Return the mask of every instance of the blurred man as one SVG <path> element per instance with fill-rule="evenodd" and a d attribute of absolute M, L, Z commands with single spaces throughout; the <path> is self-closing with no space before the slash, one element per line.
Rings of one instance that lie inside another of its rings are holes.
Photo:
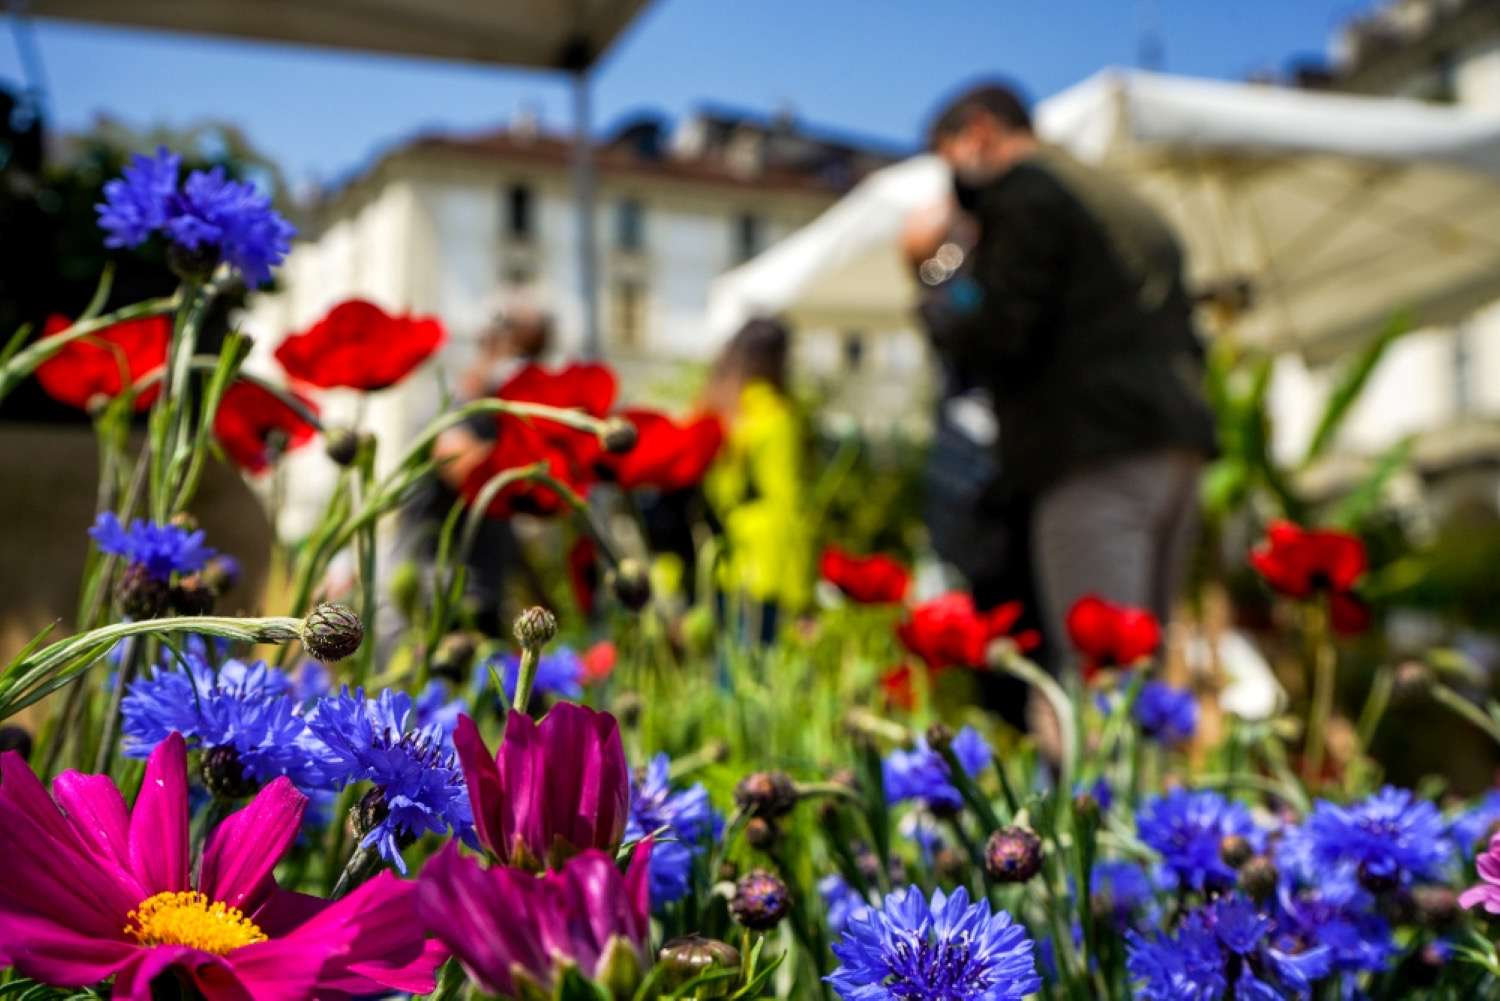
<path fill-rule="evenodd" d="M 1053 649 L 1062 649 L 1067 612 L 1086 593 L 1150 609 L 1166 620 L 1196 533 L 1196 495 L 1199 470 L 1214 448 L 1213 419 L 1200 390 L 1202 351 L 1194 330 L 1180 247 L 1163 218 L 1116 179 L 1037 142 L 1026 107 L 1011 89 L 986 84 L 962 93 L 939 114 L 930 134 L 933 148 L 954 170 L 956 200 L 979 226 L 965 288 L 947 300 L 951 314 L 940 330 L 951 358 L 990 390 L 999 421 L 999 454 L 1003 481 L 1032 500 L 1031 550 Z"/>

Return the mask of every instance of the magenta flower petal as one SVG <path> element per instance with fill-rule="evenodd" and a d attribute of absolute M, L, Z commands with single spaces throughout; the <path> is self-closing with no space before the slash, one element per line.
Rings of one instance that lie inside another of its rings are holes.
<path fill-rule="evenodd" d="M 268 994 L 264 996 L 250 991 L 240 980 L 225 958 L 182 946 L 159 946 L 149 949 L 138 949 L 134 960 L 118 972 L 111 991 L 112 998 L 122 1001 L 153 1001 L 151 982 L 174 968 L 186 974 L 207 1001 L 262 1001 L 271 998 L 287 1001 L 307 995 Z"/>
<path fill-rule="evenodd" d="M 629 775 L 617 724 L 613 716 L 569 703 L 560 703 L 549 712 L 537 729 L 543 746 L 537 770 L 546 769 L 543 805 L 546 829 L 553 837 L 560 836 L 576 849 L 592 847 L 610 851 L 621 843 L 629 807 Z"/>
<path fill-rule="evenodd" d="M 468 715 L 460 715 L 453 739 L 469 791 L 475 832 L 479 843 L 489 848 L 497 854 L 502 854 L 497 847 L 506 841 L 500 829 L 498 810 L 501 804 L 500 778 L 495 757 L 490 754 L 477 727 Z"/>
<path fill-rule="evenodd" d="M 131 838 L 130 855 L 133 870 L 146 894 L 189 889 L 189 841 L 185 742 L 180 734 L 173 733 L 160 743 L 150 756 L 131 817 Z"/>
<path fill-rule="evenodd" d="M 0 967 L 14 964 L 23 974 L 47 983 L 63 986 L 84 986 L 105 979 L 131 960 L 139 950 L 135 943 L 124 941 L 102 941 L 96 936 L 34 915 L 11 912 L 0 903 Z"/>
<path fill-rule="evenodd" d="M 54 780 L 52 789 L 53 797 L 85 849 L 111 861 L 126 872 L 130 871 L 130 823 L 128 807 L 111 779 L 102 775 L 87 775 L 71 770 L 61 774 Z"/>
<path fill-rule="evenodd" d="M 226 818 L 210 836 L 203 857 L 198 889 L 212 899 L 227 903 L 247 913 L 255 912 L 274 886 L 273 869 L 296 838 L 308 800 L 286 776 L 277 778 L 260 790 L 248 805 Z"/>
<path fill-rule="evenodd" d="M 377 994 L 382 987 L 419 994 L 430 993 L 435 987 L 435 969 L 446 959 L 448 951 L 428 941 L 417 910 L 417 885 L 383 872 L 344 898 L 329 905 L 317 915 L 287 936 L 284 941 L 315 942 L 348 941 L 349 945 L 336 963 L 325 969 L 319 982 L 327 989 L 358 995 Z"/>

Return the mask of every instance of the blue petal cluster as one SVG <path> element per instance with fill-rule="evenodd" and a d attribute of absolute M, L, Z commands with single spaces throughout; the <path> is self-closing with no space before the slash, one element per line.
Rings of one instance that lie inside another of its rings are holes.
<path fill-rule="evenodd" d="M 373 824 L 360 843 L 365 847 L 375 846 L 381 856 L 404 873 L 406 869 L 401 847 L 427 832 L 441 833 L 448 831 L 465 838 L 472 836 L 472 811 L 463 773 L 439 726 L 415 727 L 415 715 L 410 694 L 394 689 L 383 690 L 377 699 L 366 699 L 362 690 L 343 689 L 338 695 L 322 699 L 308 719 L 309 730 L 327 747 L 329 776 L 335 789 L 368 780 L 384 795 L 384 816 Z"/>
<path fill-rule="evenodd" d="M 824 904 L 827 926 L 834 935 L 841 935 L 851 918 L 867 916 L 871 909 L 869 902 L 840 874 L 835 873 L 823 877 L 818 884 L 818 890 Z"/>
<path fill-rule="evenodd" d="M 1480 799 L 1461 812 L 1449 824 L 1447 835 L 1457 854 L 1466 860 L 1472 859 L 1486 847 L 1491 830 L 1500 820 L 1500 790 L 1491 790 L 1483 795 Z"/>
<path fill-rule="evenodd" d="M 1161 855 L 1166 868 L 1178 885 L 1201 891 L 1207 888 L 1229 886 L 1235 881 L 1235 872 L 1220 858 L 1220 844 L 1227 835 L 1244 836 L 1258 851 L 1265 840 L 1244 806 L 1230 801 L 1213 790 L 1192 791 L 1177 789 L 1144 804 L 1137 817 L 1137 830 L 1142 841 Z"/>
<path fill-rule="evenodd" d="M 1090 873 L 1090 891 L 1096 906 L 1103 905 L 1119 927 L 1124 927 L 1133 918 L 1149 908 L 1154 901 L 1154 887 L 1148 874 L 1137 864 L 1123 860 L 1102 860 L 1095 863 Z"/>
<path fill-rule="evenodd" d="M 940 812 L 953 812 L 962 808 L 963 802 L 958 790 L 951 783 L 948 767 L 942 756 L 928 746 L 924 739 L 919 738 L 914 749 L 893 751 L 883 762 L 883 785 L 887 802 L 894 803 L 910 800 L 919 800 L 930 809 Z M 952 745 L 953 752 L 967 775 L 975 776 L 990 763 L 992 754 L 990 747 L 976 730 L 966 726 L 955 735 Z"/>
<path fill-rule="evenodd" d="M 419 729 L 435 727 L 441 731 L 450 747 L 452 735 L 457 726 L 459 717 L 469 711 L 467 701 L 460 697 L 449 697 L 448 686 L 440 680 L 432 679 L 416 697 L 413 706 L 415 715 L 414 726 Z"/>
<path fill-rule="evenodd" d="M 1329 950 L 1316 946 L 1292 953 L 1272 945 L 1273 922 L 1245 899 L 1235 896 L 1222 898 L 1187 915 L 1173 934 L 1159 933 L 1149 938 L 1136 932 L 1128 932 L 1127 970 L 1136 982 L 1135 997 L 1145 1001 L 1216 1001 L 1221 998 L 1233 998 L 1237 1001 L 1279 1001 L 1304 998 L 1315 981 L 1331 973 Z"/>
<path fill-rule="evenodd" d="M 1143 684 L 1133 708 L 1134 718 L 1145 735 L 1166 744 L 1180 743 L 1189 740 L 1196 730 L 1198 710 L 1196 698 L 1190 690 L 1174 688 L 1161 682 L 1148 681 Z"/>
<path fill-rule="evenodd" d="M 669 836 L 660 838 L 654 843 L 649 870 L 650 893 L 653 907 L 659 907 L 682 899 L 690 890 L 694 859 L 706 851 L 722 832 L 723 818 L 713 809 L 706 790 L 700 783 L 683 790 L 674 790 L 670 784 L 669 771 L 670 762 L 667 754 L 659 754 L 632 780 L 630 810 L 626 830 L 627 839 L 635 840 L 665 829 Z"/>
<path fill-rule="evenodd" d="M 229 179 L 221 168 L 191 172 L 178 188 L 181 158 L 160 147 L 153 157 L 135 155 L 120 177 L 104 185 L 104 200 L 96 208 L 107 247 L 137 247 L 154 233 L 162 232 L 178 246 L 191 252 L 211 248 L 253 287 L 270 279 L 271 269 L 284 259 L 296 230 L 271 207 L 270 199 L 250 184 Z"/>
<path fill-rule="evenodd" d="M 992 912 L 988 901 L 971 902 L 962 886 L 949 895 L 934 889 L 930 902 L 917 887 L 910 887 L 888 894 L 880 908 L 851 916 L 833 952 L 842 964 L 826 979 L 845 1001 L 1017 1001 L 1041 989 L 1032 942 L 1025 929 L 1003 911 Z"/>
<path fill-rule="evenodd" d="M 187 574 L 199 571 L 216 552 L 204 544 L 203 530 L 189 531 L 174 525 L 160 525 L 140 519 L 133 520 L 127 529 L 111 511 L 99 514 L 89 533 L 101 551 L 120 556 L 130 563 L 142 565 L 151 577 L 161 581 L 169 581 L 173 573 Z"/>
<path fill-rule="evenodd" d="M 1350 807 L 1319 800 L 1304 825 L 1314 863 L 1330 868 L 1345 864 L 1355 866 L 1364 877 L 1404 882 L 1436 875 L 1451 858 L 1452 846 L 1443 836 L 1448 832 L 1436 806 L 1415 796 L 1411 791 L 1388 786 Z"/>
<path fill-rule="evenodd" d="M 130 684 L 121 704 L 124 753 L 143 759 L 166 737 L 176 731 L 201 749 L 233 747 L 246 777 L 260 784 L 284 774 L 305 792 L 323 788 L 327 783 L 325 750 L 311 735 L 286 675 L 262 662 L 227 661 L 216 670 L 202 655 L 188 651 L 174 666 L 153 669 L 151 675 Z"/>

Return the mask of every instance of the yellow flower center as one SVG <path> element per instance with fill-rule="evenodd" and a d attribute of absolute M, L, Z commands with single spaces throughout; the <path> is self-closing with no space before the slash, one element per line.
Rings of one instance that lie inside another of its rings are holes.
<path fill-rule="evenodd" d="M 168 892 L 157 893 L 144 901 L 128 914 L 124 931 L 143 945 L 181 945 L 217 955 L 224 955 L 241 947 L 267 940 L 268 936 L 238 909 L 221 902 L 211 902 L 202 892 Z"/>

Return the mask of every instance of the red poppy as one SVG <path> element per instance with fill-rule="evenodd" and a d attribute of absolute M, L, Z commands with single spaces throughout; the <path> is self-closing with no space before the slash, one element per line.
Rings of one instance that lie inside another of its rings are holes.
<path fill-rule="evenodd" d="M 586 684 L 593 684 L 606 678 L 613 672 L 617 659 L 617 649 L 611 641 L 603 640 L 590 647 L 582 654 L 581 659 L 584 668 L 583 679 Z"/>
<path fill-rule="evenodd" d="M 172 329 L 172 318 L 159 315 L 120 322 L 92 334 L 70 342 L 37 367 L 35 375 L 45 391 L 57 401 L 85 410 L 95 396 L 114 398 L 122 392 L 122 370 L 132 384 L 165 363 Z M 55 314 L 47 319 L 42 333 L 43 338 L 59 335 L 73 323 L 67 317 Z M 140 393 L 134 400 L 134 410 L 141 411 L 149 407 L 160 391 L 158 383 Z"/>
<path fill-rule="evenodd" d="M 887 670 L 880 679 L 880 688 L 888 704 L 892 706 L 909 712 L 914 710 L 916 704 L 914 679 L 914 672 L 910 665 L 902 663 Z"/>
<path fill-rule="evenodd" d="M 277 396 L 256 384 L 242 380 L 231 384 L 224 394 L 214 419 L 214 432 L 222 448 L 235 463 L 247 471 L 258 474 L 268 468 L 277 455 L 304 445 L 315 436 L 317 429 Z M 316 414 L 316 407 L 311 401 L 296 396 L 301 403 Z M 275 451 L 270 447 L 279 438 Z"/>
<path fill-rule="evenodd" d="M 853 555 L 835 546 L 828 546 L 821 555 L 820 574 L 853 601 L 868 604 L 888 604 L 902 602 L 910 583 L 910 573 L 901 563 L 889 557 L 878 554 L 862 557 Z"/>
<path fill-rule="evenodd" d="M 619 414 L 634 425 L 637 431 L 637 442 L 630 451 L 622 455 L 601 453 L 600 464 L 624 490 L 632 490 L 647 487 L 669 492 L 688 488 L 702 481 L 722 445 L 724 436 L 721 423 L 713 415 L 702 415 L 680 424 L 660 413 L 641 409 L 626 409 Z"/>
<path fill-rule="evenodd" d="M 1079 600 L 1068 613 L 1066 624 L 1071 641 L 1084 658 L 1084 675 L 1087 680 L 1103 667 L 1129 667 L 1158 650 L 1161 640 L 1161 629 L 1156 617 L 1149 611 L 1135 607 L 1110 603 L 1095 595 L 1087 595 Z"/>
<path fill-rule="evenodd" d="M 1289 597 L 1305 599 L 1319 592 L 1349 592 L 1368 569 L 1364 543 L 1355 535 L 1333 530 L 1306 530 L 1289 521 L 1276 521 L 1269 526 L 1265 540 L 1250 553 L 1250 563 L 1273 589 Z"/>
<path fill-rule="evenodd" d="M 545 461 L 553 477 L 581 494 L 593 484 L 595 465 L 602 451 L 596 435 L 543 418 L 500 414 L 497 420 L 497 438 L 486 458 L 467 476 L 461 490 L 472 501 L 490 478 L 503 470 Z M 609 369 L 599 364 L 572 364 L 552 373 L 532 363 L 521 370 L 495 394 L 502 399 L 576 409 L 600 418 L 608 413 L 616 393 L 616 379 Z M 500 491 L 486 512 L 492 517 L 506 517 L 519 512 L 550 516 L 563 508 L 563 499 L 548 487 L 519 482 Z"/>
<path fill-rule="evenodd" d="M 597 558 L 597 548 L 591 536 L 582 534 L 569 550 L 567 561 L 570 585 L 579 611 L 586 617 L 591 615 L 595 606 L 595 598 L 600 582 Z"/>
<path fill-rule="evenodd" d="M 918 605 L 912 609 L 906 621 L 898 627 L 898 636 L 912 652 L 922 657 L 930 669 L 939 669 L 954 666 L 983 667 L 987 649 L 993 640 L 1009 635 L 1022 614 L 1020 602 L 1008 602 L 988 611 L 976 610 L 971 595 L 961 592 L 953 592 Z M 1026 651 L 1039 646 L 1040 638 L 1035 631 L 1027 630 L 1011 637 L 1019 649 Z"/>
<path fill-rule="evenodd" d="M 1329 622 L 1335 632 L 1344 635 L 1356 635 L 1365 631 L 1371 626 L 1372 616 L 1369 606 L 1357 596 L 1350 592 L 1336 592 L 1329 593 Z"/>
<path fill-rule="evenodd" d="M 275 357 L 294 380 L 324 388 L 344 387 L 361 390 L 378 390 L 397 383 L 441 347 L 445 337 L 443 326 L 436 317 L 392 316 L 371 302 L 352 298 L 333 307 L 323 318 L 303 332 L 290 335 L 276 348 Z"/>

